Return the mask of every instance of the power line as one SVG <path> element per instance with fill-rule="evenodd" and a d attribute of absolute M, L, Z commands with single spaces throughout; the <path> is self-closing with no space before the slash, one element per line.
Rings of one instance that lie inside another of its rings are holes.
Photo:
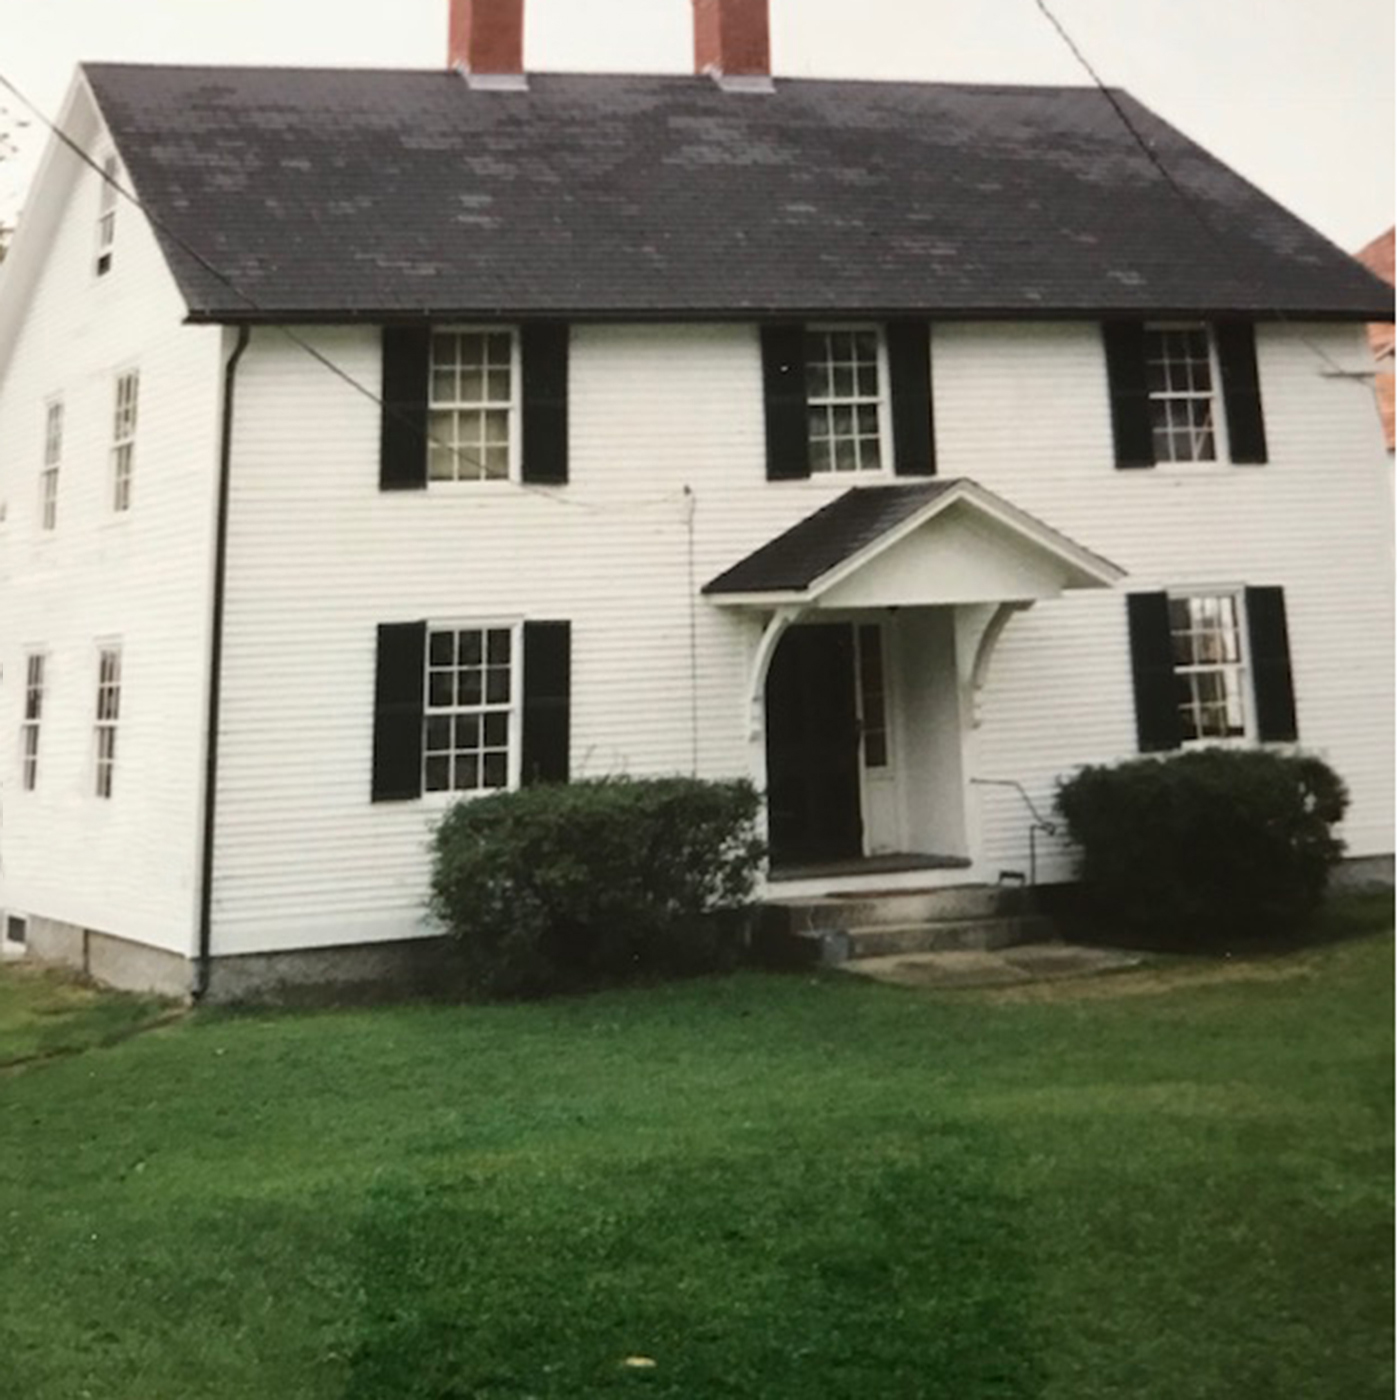
<path fill-rule="evenodd" d="M 151 209 L 133 192 L 125 188 L 34 103 L 1 71 L 0 85 L 18 99 L 58 141 L 143 216 L 150 223 L 251 310 L 264 316 L 271 313 Z M 425 426 L 397 408 L 386 403 L 384 399 L 287 326 L 276 322 L 269 326 L 390 417 L 423 434 L 426 443 L 450 453 L 453 459 L 484 470 L 485 463 L 478 457 L 436 437 Z M 525 482 L 517 482 L 521 489 L 561 505 L 588 511 L 615 513 L 618 505 L 595 505 L 557 494 Z M 630 506 L 646 506 L 664 501 L 683 501 L 688 493 L 670 492 L 666 496 L 626 502 Z"/>
<path fill-rule="evenodd" d="M 1 71 L 0 85 L 22 103 L 57 140 L 216 281 L 257 314 L 270 317 L 268 310 L 141 200 L 134 192 L 125 188 Z M 1138 147 L 1212 239 L 1223 244 L 1220 234 L 1154 151 L 1112 91 L 1045 0 L 1033 1 L 1096 85 Z M 374 404 L 381 412 L 423 434 L 426 443 L 446 451 L 454 460 L 484 470 L 485 462 L 471 453 L 439 439 L 421 423 L 397 409 L 285 324 L 274 322 L 269 326 L 358 394 Z M 1327 352 L 1316 345 L 1280 309 L 1266 308 L 1338 376 L 1349 377 Z M 559 504 L 591 511 L 616 512 L 619 503 L 598 507 L 519 481 L 520 488 Z M 675 499 L 675 492 L 662 497 L 625 503 L 629 505 L 647 505 Z"/>
<path fill-rule="evenodd" d="M 1104 81 L 1092 63 L 1045 0 L 1033 0 L 1036 6 L 1051 25 L 1109 104 L 1136 144 L 1171 189 L 1212 240 L 1222 247 L 1226 246 L 1222 235 L 1193 196 L 1186 191 L 1138 128 L 1112 88 Z M 1287 328 L 1338 377 L 1347 378 L 1354 377 L 1340 366 L 1326 350 L 1316 344 L 1280 308 L 1265 306 L 1264 310 L 1281 325 Z M 1256 283 L 1257 290 L 1265 291 L 1263 283 Z"/>

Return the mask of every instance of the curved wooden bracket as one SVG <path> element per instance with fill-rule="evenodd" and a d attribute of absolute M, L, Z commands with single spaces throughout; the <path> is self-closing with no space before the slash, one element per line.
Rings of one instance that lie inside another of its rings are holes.
<path fill-rule="evenodd" d="M 981 709 L 981 698 L 993 653 L 1007 625 L 1015 614 L 1031 607 L 1031 601 L 1017 601 L 999 604 L 986 624 L 978 642 L 970 680 L 971 722 L 973 728 L 979 728 L 982 720 Z"/>
<path fill-rule="evenodd" d="M 770 617 L 761 637 L 753 660 L 748 693 L 745 700 L 747 733 L 750 741 L 756 741 L 762 738 L 764 730 L 766 680 L 773 656 L 784 632 L 804 614 L 806 607 L 787 607 L 776 610 Z"/>

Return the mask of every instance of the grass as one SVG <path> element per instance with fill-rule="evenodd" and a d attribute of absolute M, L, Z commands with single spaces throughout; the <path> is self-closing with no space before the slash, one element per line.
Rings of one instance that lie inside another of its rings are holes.
<path fill-rule="evenodd" d="M 1393 940 L 1374 934 L 1248 964 L 1257 976 L 1194 962 L 1010 993 L 928 993 L 839 977 L 744 976 L 527 1006 L 274 1015 L 201 1014 L 102 1051 L 44 1062 L 0 1081 L 0 1393 L 21 1400 L 184 1400 L 271 1396 L 315 1400 L 456 1400 L 460 1397 L 946 1397 L 950 1400 L 1228 1400 L 1392 1396 Z"/>
<path fill-rule="evenodd" d="M 122 996 L 102 991 L 66 975 L 21 964 L 0 966 L 0 1071 L 25 1063 L 113 1043 L 171 1013 L 173 1004 L 146 997 Z"/>

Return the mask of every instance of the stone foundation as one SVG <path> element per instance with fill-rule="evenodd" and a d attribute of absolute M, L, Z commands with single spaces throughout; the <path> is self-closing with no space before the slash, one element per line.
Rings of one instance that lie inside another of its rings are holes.
<path fill-rule="evenodd" d="M 26 946 L 28 955 L 39 961 L 64 965 L 86 971 L 86 930 L 79 926 L 41 917 L 28 917 Z"/>
<path fill-rule="evenodd" d="M 1395 886 L 1395 859 L 1393 855 L 1346 858 L 1333 871 L 1330 888 L 1336 891 Z"/>
<path fill-rule="evenodd" d="M 87 950 L 86 973 L 96 981 L 125 991 L 144 992 L 180 999 L 188 998 L 191 982 L 191 968 L 187 959 L 176 953 L 90 930 L 87 934 Z"/>
<path fill-rule="evenodd" d="M 224 1005 L 246 1003 L 307 1006 L 454 997 L 460 990 L 451 940 L 443 938 L 424 938 L 399 942 L 367 943 L 213 958 L 205 1003 Z M 152 994 L 188 1002 L 195 983 L 196 961 L 184 955 L 100 931 L 18 910 L 6 910 L 3 916 L 26 920 L 26 941 L 5 943 L 5 955 L 69 969 L 116 990 Z"/>
<path fill-rule="evenodd" d="M 348 945 L 213 958 L 205 1003 L 223 1005 L 254 1003 L 263 1005 L 308 1006 L 454 997 L 459 988 L 449 939 L 427 938 L 402 942 Z M 69 968 L 113 989 L 189 1000 L 195 980 L 195 960 L 168 951 L 54 919 L 28 916 L 26 943 L 6 950 L 40 963 Z"/>
<path fill-rule="evenodd" d="M 113 989 L 182 999 L 188 996 L 190 984 L 190 963 L 180 954 L 42 916 L 30 916 L 27 922 L 26 955 L 36 961 L 71 968 Z"/>
<path fill-rule="evenodd" d="M 204 1003 L 219 1005 L 247 1003 L 284 1006 L 312 1006 L 353 1003 L 358 1004 L 453 997 L 458 989 L 450 939 L 427 938 L 397 942 L 338 946 L 214 958 Z"/>
<path fill-rule="evenodd" d="M 461 991 L 450 939 L 425 938 L 398 942 L 345 945 L 214 958 L 205 1003 L 307 1006 L 455 998 Z M 68 967 L 116 989 L 188 1000 L 194 981 L 194 961 L 175 953 L 53 919 L 29 915 L 24 955 L 36 961 Z M 1334 892 L 1395 886 L 1394 856 L 1371 856 L 1343 861 L 1332 876 Z M 1034 892 L 1037 909 L 1073 922 L 1075 885 L 1042 886 Z"/>

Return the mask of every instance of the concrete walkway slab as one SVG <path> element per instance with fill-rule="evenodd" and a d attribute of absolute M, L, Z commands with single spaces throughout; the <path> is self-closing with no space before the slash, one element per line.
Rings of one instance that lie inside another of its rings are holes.
<path fill-rule="evenodd" d="M 1059 943 L 1035 943 L 984 951 L 950 951 L 854 959 L 839 965 L 841 971 L 899 985 L 950 988 L 1006 986 L 1046 980 L 1088 976 L 1140 966 L 1146 957 L 1140 953 Z"/>

